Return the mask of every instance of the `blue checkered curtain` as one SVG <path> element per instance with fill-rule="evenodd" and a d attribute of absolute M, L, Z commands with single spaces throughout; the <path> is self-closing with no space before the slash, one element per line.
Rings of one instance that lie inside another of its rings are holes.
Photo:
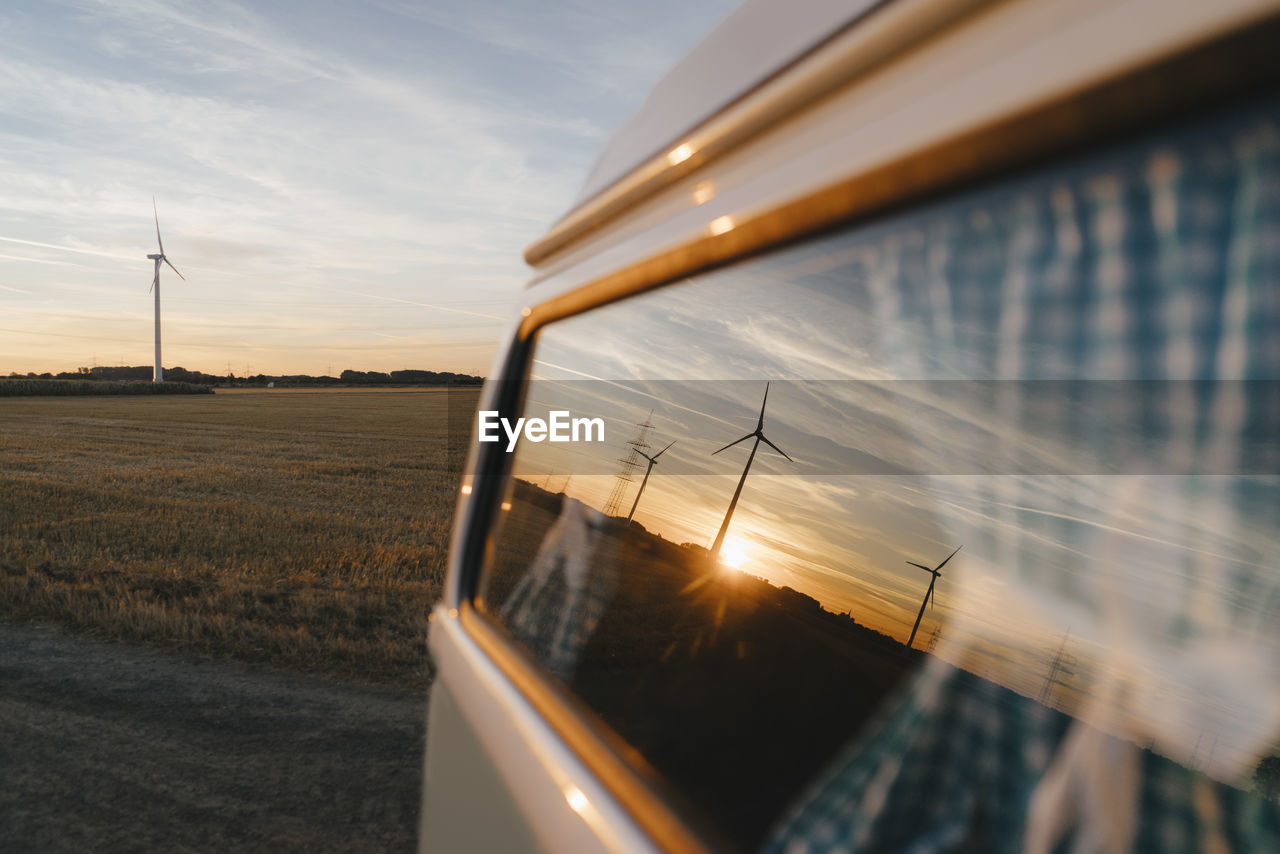
<path fill-rule="evenodd" d="M 971 517 L 947 516 L 948 535 L 1008 574 L 1001 582 L 1033 601 L 1077 615 L 1097 647 L 1085 698 L 1067 714 L 936 660 L 838 758 L 782 819 L 764 850 L 776 854 L 835 852 L 1280 851 L 1280 806 L 1250 789 L 1252 765 L 1280 744 L 1280 680 L 1275 543 L 1280 524 L 1280 484 L 1273 470 L 1252 471 L 1256 442 L 1280 436 L 1275 396 L 1250 385 L 1280 380 L 1280 103 L 1269 99 L 1161 136 L 1081 158 L 1028 179 L 885 224 L 862 236 L 857 263 L 881 333 L 880 356 L 899 379 L 1020 380 L 996 391 L 993 404 L 1004 423 L 1017 424 L 1044 417 L 1045 395 L 1026 395 L 1025 381 L 1132 381 L 1120 395 L 1108 391 L 1107 404 L 1144 432 L 1116 437 L 1067 399 L 1053 413 L 1067 435 L 1107 444 L 1108 459 L 1146 454 L 1141 472 L 1122 476 L 1107 468 L 1059 476 L 1006 474 L 933 479 L 936 489 L 964 495 Z M 1071 563 L 1045 561 L 1046 542 L 1070 545 Z M 1243 546 L 1229 554 L 1220 543 L 1225 531 Z M 1156 532 L 1135 539 L 1136 518 Z M 1142 444 L 1150 434 L 1162 438 L 1154 452 Z"/>

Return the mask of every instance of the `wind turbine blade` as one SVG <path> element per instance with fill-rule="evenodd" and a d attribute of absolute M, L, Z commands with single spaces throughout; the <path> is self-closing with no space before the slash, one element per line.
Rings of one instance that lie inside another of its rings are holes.
<path fill-rule="evenodd" d="M 790 461 L 794 462 L 795 461 L 769 440 L 761 432 L 760 437 L 763 441 L 780 454 Z"/>
<path fill-rule="evenodd" d="M 178 274 L 181 279 L 185 281 L 185 278 L 169 260 L 165 256 L 162 260 L 171 267 L 176 274 Z"/>
<path fill-rule="evenodd" d="M 963 546 L 958 546 L 956 550 L 951 553 L 945 560 L 936 567 L 935 572 L 939 572 L 946 564 Z"/>
<path fill-rule="evenodd" d="M 935 584 L 931 583 L 928 593 L 929 605 L 931 611 L 934 608 L 936 603 L 936 589 Z M 936 575 L 934 580 L 936 581 Z"/>
<path fill-rule="evenodd" d="M 927 566 L 917 563 L 910 561 L 905 561 L 910 565 L 914 566 L 931 573 L 935 570 Z"/>
<path fill-rule="evenodd" d="M 675 440 L 674 440 L 661 450 L 655 454 L 650 459 L 656 462 L 657 458 L 659 457 L 667 450 L 673 445 L 675 444 Z"/>
<path fill-rule="evenodd" d="M 762 430 L 763 426 L 764 413 L 767 402 L 768 391 L 770 383 L 767 382 L 759 418 L 758 423 L 757 430 Z"/>
<path fill-rule="evenodd" d="M 737 440 L 734 441 L 712 453 L 713 456 L 733 446 L 757 435 L 757 434 L 753 432 L 746 435 Z"/>
<path fill-rule="evenodd" d="M 153 213 L 155 216 L 157 239 L 161 255 L 164 255 L 163 246 L 158 223 L 158 211 L 156 207 L 155 199 L 153 194 Z"/>

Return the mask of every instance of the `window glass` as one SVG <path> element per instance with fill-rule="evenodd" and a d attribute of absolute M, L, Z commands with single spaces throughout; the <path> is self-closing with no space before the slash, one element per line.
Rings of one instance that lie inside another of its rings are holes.
<path fill-rule="evenodd" d="M 1269 99 L 777 252 L 556 323 L 539 332 L 523 416 L 601 419 L 604 440 L 520 441 L 480 605 L 635 751 L 634 760 L 746 850 L 936 850 L 1280 850 L 1280 576 L 1276 565 L 1280 483 L 1280 109 Z"/>

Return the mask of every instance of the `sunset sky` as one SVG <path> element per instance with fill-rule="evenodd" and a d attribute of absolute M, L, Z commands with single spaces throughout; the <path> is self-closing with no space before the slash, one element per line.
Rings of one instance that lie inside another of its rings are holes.
<path fill-rule="evenodd" d="M 152 2 L 20 2 L 0 10 L 0 373 L 74 370 L 81 366 L 152 363 L 151 253 L 156 251 L 151 202 L 155 195 L 167 254 L 187 280 L 162 272 L 164 364 L 215 373 L 309 373 L 416 368 L 484 373 L 527 273 L 521 250 L 567 209 L 602 144 L 664 72 L 733 8 L 733 0 L 682 3 L 566 2 L 289 2 L 268 4 Z"/>
<path fill-rule="evenodd" d="M 970 193 L 761 256 L 557 322 L 539 331 L 524 413 L 545 418 L 555 409 L 604 420 L 604 441 L 555 444 L 521 440 L 511 470 L 533 484 L 625 519 L 645 469 L 638 467 L 614 507 L 607 502 L 640 421 L 654 425 L 645 440 L 652 451 L 676 440 L 655 468 L 633 519 L 671 542 L 711 547 L 730 506 L 735 506 L 722 554 L 732 568 L 805 593 L 830 609 L 907 642 L 931 578 L 909 561 L 933 567 L 962 545 L 941 576 L 914 646 L 927 646 L 940 628 L 938 656 L 1024 694 L 1083 712 L 1085 697 L 1115 697 L 1130 730 L 1182 762 L 1192 761 L 1198 741 L 1214 738 L 1224 776 L 1250 771 L 1280 728 L 1273 689 L 1253 690 L 1279 648 L 1274 622 L 1275 476 L 1258 474 L 1260 458 L 1232 439 L 1229 412 L 1247 412 L 1262 396 L 1235 382 L 1217 387 L 1208 417 L 1173 383 L 1156 396 L 1140 393 L 1141 383 L 1091 379 L 1084 394 L 1071 391 L 1071 379 L 1100 376 L 1090 364 L 1060 359 L 1037 323 L 1009 324 L 1010 304 L 1032 316 L 1063 316 L 1061 304 L 1018 297 L 1023 282 L 1054 288 L 1052 274 L 1080 245 L 1068 228 L 1035 225 L 1033 201 L 1069 192 L 1058 177 Z M 1037 227 L 1046 238 L 1038 252 L 994 252 L 981 236 L 994 221 L 1002 235 Z M 737 505 L 731 504 L 753 443 L 730 445 L 757 426 L 768 382 L 764 434 L 791 458 L 760 445 Z M 1082 193 L 1117 175 L 1117 161 L 1099 158 L 1073 178 Z M 1075 681 L 1059 691 L 1051 673 L 1059 654 L 1070 656 Z"/>

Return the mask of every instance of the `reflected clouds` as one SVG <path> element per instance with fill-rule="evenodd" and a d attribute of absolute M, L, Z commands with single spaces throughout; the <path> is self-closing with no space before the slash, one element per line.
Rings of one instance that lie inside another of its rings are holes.
<path fill-rule="evenodd" d="M 550 473 L 573 474 L 565 493 L 591 507 L 604 508 L 627 444 L 652 408 L 650 445 L 677 441 L 650 478 L 635 520 L 669 543 L 710 547 L 745 461 L 745 448 L 713 452 L 755 427 L 761 388 L 771 381 L 767 433 L 797 464 L 761 447 L 727 536 L 741 544 L 740 570 L 810 595 L 827 608 L 905 643 L 924 587 L 906 560 L 929 564 L 963 543 L 919 628 L 938 657 L 1226 780 L 1239 780 L 1280 737 L 1280 587 L 1274 569 L 1280 499 L 1278 363 L 1248 354 L 1267 352 L 1248 330 L 1273 328 L 1259 278 L 1157 288 L 1151 273 L 1167 269 L 1168 241 L 1133 238 L 1170 223 L 1168 170 L 1144 168 L 1164 151 L 1128 153 L 777 253 L 551 325 L 539 332 L 526 414 L 544 416 L 552 408 L 606 420 L 605 444 L 520 444 L 514 475 L 537 484 Z M 1183 169 L 1214 172 L 1197 192 L 1226 197 L 1252 166 L 1227 162 L 1223 142 L 1196 136 L 1179 155 Z M 1197 252 L 1219 258 L 1280 224 L 1280 206 L 1196 236 Z M 1196 286 L 1201 304 L 1242 300 L 1266 316 L 1246 329 L 1224 307 L 1219 326 L 1196 325 L 1179 306 Z M 1244 117 L 1221 136 L 1256 134 L 1258 117 Z M 1206 737 L 1217 743 L 1213 760 L 1195 753 Z"/>

